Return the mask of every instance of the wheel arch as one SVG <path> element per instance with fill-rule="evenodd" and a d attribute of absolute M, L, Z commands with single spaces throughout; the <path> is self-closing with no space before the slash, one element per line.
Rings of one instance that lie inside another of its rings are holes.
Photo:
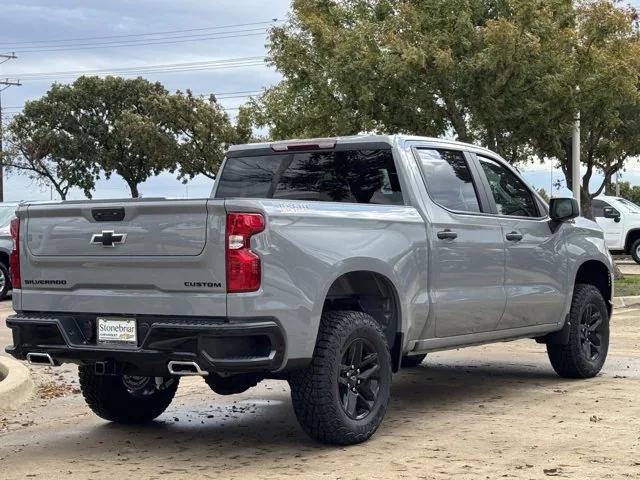
<path fill-rule="evenodd" d="M 640 228 L 636 228 L 628 231 L 626 235 L 625 244 L 625 253 L 630 254 L 631 252 L 631 248 L 633 244 L 636 240 L 640 239 Z"/>
<path fill-rule="evenodd" d="M 555 344 L 566 345 L 569 340 L 569 335 L 571 326 L 569 321 L 570 311 L 573 301 L 576 285 L 581 284 L 587 284 L 595 286 L 601 292 L 605 302 L 610 317 L 613 309 L 612 298 L 613 291 L 611 271 L 605 262 L 597 259 L 590 258 L 583 261 L 577 266 L 569 292 L 564 316 L 559 324 L 559 330 L 550 333 L 541 337 L 536 338 L 537 343 Z"/>
<path fill-rule="evenodd" d="M 8 270 L 9 266 L 9 254 L 6 252 L 2 250 L 0 250 L 0 263 L 4 264 L 4 265 Z"/>
<path fill-rule="evenodd" d="M 577 269 L 573 283 L 572 294 L 576 284 L 583 283 L 593 285 L 601 292 L 606 303 L 610 315 L 612 307 L 612 297 L 613 289 L 611 272 L 608 266 L 602 261 L 593 259 L 589 259 L 581 263 Z"/>
<path fill-rule="evenodd" d="M 393 273 L 384 268 L 377 268 L 375 263 L 368 262 L 364 264 L 358 262 L 349 268 L 343 268 L 334 274 L 325 287 L 320 307 L 319 316 L 325 311 L 344 310 L 352 310 L 364 312 L 372 316 L 381 326 L 385 334 L 391 352 L 393 372 L 398 371 L 400 364 L 400 360 L 404 344 L 404 320 L 402 300 Z"/>

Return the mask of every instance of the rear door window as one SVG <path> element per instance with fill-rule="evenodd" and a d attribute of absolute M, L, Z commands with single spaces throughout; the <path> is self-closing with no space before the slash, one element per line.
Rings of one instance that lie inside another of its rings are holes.
<path fill-rule="evenodd" d="M 404 202 L 391 150 L 349 150 L 347 151 L 325 151 L 240 157 L 232 157 L 228 159 L 218 181 L 216 198 L 269 198 L 278 199 L 359 203 L 402 205 Z"/>
<path fill-rule="evenodd" d="M 465 212 L 481 212 L 480 204 L 471 172 L 464 155 L 462 151 L 435 149 L 416 149 L 420 161 L 429 195 L 434 202 L 450 210 Z"/>

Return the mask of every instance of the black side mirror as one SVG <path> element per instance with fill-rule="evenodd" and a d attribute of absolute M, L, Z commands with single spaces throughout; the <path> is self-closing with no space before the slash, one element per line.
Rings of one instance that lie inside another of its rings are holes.
<path fill-rule="evenodd" d="M 552 198 L 549 203 L 550 218 L 554 221 L 559 222 L 563 222 L 568 221 L 579 216 L 580 212 L 577 201 L 573 198 Z"/>
<path fill-rule="evenodd" d="M 620 214 L 615 208 L 611 207 L 604 207 L 603 210 L 603 214 L 604 218 L 612 219 L 616 222 L 620 222 Z"/>

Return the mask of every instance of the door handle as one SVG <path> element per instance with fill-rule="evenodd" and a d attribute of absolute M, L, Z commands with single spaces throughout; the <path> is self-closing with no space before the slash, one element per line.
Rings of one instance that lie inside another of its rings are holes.
<path fill-rule="evenodd" d="M 438 231 L 437 234 L 438 239 L 444 240 L 447 239 L 451 240 L 456 239 L 458 235 L 454 232 L 449 229 L 446 229 L 442 231 Z"/>
<path fill-rule="evenodd" d="M 509 241 L 519 241 L 523 239 L 523 235 L 521 233 L 514 231 L 511 232 L 506 234 L 506 239 Z"/>

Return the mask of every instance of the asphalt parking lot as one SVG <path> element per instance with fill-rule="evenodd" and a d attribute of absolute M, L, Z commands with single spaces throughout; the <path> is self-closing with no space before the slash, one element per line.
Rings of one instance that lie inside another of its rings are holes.
<path fill-rule="evenodd" d="M 421 367 L 394 376 L 393 399 L 383 426 L 369 443 L 346 448 L 325 447 L 311 442 L 298 427 L 290 404 L 288 387 L 284 382 L 268 381 L 238 396 L 223 397 L 212 394 L 201 379 L 190 378 L 182 382 L 175 402 L 157 422 L 140 428 L 108 424 L 89 413 L 78 390 L 73 366 L 33 368 L 38 395 L 19 411 L 0 413 L 0 478 L 93 479 L 133 476 L 140 478 L 294 478 L 547 478 L 551 476 L 570 478 L 640 478 L 640 309 L 617 310 L 612 323 L 612 343 L 609 359 L 600 377 L 585 381 L 569 381 L 558 378 L 550 367 L 543 346 L 527 341 L 489 345 L 430 355 Z M 3 319 L 11 310 L 8 301 L 0 305 L 0 344 L 10 343 Z"/>

